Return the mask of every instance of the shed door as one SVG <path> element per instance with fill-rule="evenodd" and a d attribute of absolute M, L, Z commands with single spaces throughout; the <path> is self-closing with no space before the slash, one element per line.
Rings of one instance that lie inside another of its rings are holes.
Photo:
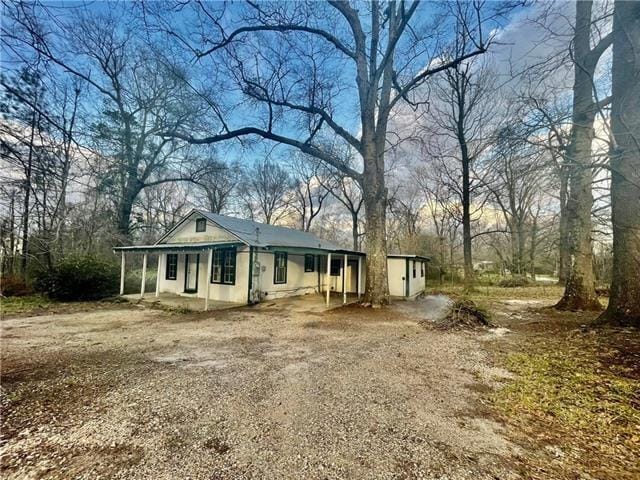
<path fill-rule="evenodd" d="M 200 254 L 186 254 L 185 263 L 185 286 L 184 291 L 187 293 L 197 293 L 198 285 L 199 256 Z"/>

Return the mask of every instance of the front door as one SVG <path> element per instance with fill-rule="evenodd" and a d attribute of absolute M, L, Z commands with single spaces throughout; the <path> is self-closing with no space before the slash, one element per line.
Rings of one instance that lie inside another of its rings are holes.
<path fill-rule="evenodd" d="M 185 254 L 185 284 L 184 289 L 185 293 L 197 293 L 198 287 L 199 259 L 199 254 Z"/>

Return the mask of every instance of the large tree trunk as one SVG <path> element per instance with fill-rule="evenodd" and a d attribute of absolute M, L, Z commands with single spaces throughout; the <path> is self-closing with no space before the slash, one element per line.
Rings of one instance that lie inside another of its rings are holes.
<path fill-rule="evenodd" d="M 594 136 L 594 123 L 596 107 L 593 100 L 593 75 L 598 57 L 590 49 L 590 37 L 592 1 L 585 1 L 576 3 L 576 22 L 574 38 L 574 71 L 573 104 L 571 142 L 568 149 L 567 156 L 570 162 L 569 179 L 569 194 L 566 208 L 567 214 L 569 265 L 563 298 L 555 305 L 558 310 L 598 310 L 602 308 L 595 292 L 595 277 L 593 271 L 593 264 L 591 235 L 592 231 L 591 213 L 593 204 L 592 187 L 593 176 L 592 161 L 592 143 Z"/>
<path fill-rule="evenodd" d="M 613 265 L 611 291 L 608 308 L 601 319 L 615 324 L 640 327 L 640 77 L 640 2 L 616 0 L 615 5 L 613 33 L 612 100 L 611 122 L 614 144 L 612 151 L 611 164 L 612 175 L 611 186 L 612 221 L 613 225 Z"/>
<path fill-rule="evenodd" d="M 389 303 L 387 263 L 386 220 L 387 196 L 383 168 L 376 168 L 381 164 L 381 160 L 365 158 L 362 188 L 365 208 L 366 230 L 366 287 L 364 299 L 364 303 L 375 307 Z"/>
<path fill-rule="evenodd" d="M 118 223 L 118 232 L 121 237 L 121 242 L 125 242 L 129 236 L 131 224 L 131 217 L 133 209 L 133 205 L 141 189 L 136 188 L 133 184 L 138 179 L 130 179 L 127 183 L 118 207 L 118 215 L 117 219 Z"/>
<path fill-rule="evenodd" d="M 560 207 L 559 230 L 559 255 L 558 278 L 558 283 L 563 285 L 565 284 L 569 264 L 567 215 L 566 208 L 568 193 L 566 166 L 562 166 L 560 173 Z"/>

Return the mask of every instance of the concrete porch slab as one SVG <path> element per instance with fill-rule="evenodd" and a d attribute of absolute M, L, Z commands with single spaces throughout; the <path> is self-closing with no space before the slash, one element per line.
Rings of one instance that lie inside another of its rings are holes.
<path fill-rule="evenodd" d="M 193 311 L 204 311 L 205 301 L 203 298 L 185 296 L 169 293 L 162 293 L 157 297 L 152 293 L 146 293 L 142 300 L 139 294 L 130 294 L 122 295 L 122 297 L 134 303 L 140 302 L 151 305 L 157 305 L 177 309 L 185 309 Z M 243 304 L 210 300 L 208 307 L 209 311 L 224 310 L 243 306 Z"/>

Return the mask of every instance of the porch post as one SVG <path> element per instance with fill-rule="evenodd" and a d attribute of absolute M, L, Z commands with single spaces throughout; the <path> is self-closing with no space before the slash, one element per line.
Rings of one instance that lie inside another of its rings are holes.
<path fill-rule="evenodd" d="M 146 277 L 147 259 L 148 255 L 146 252 L 143 257 L 143 265 L 142 269 L 141 288 L 140 297 L 141 299 L 144 297 L 145 289 Z"/>
<path fill-rule="evenodd" d="M 206 311 L 208 310 L 209 302 L 210 287 L 211 279 L 212 259 L 212 255 L 213 249 L 210 248 L 208 254 L 207 275 L 206 279 L 205 300 L 205 305 L 204 310 Z"/>
<path fill-rule="evenodd" d="M 162 253 L 158 253 L 157 268 L 156 281 L 156 285 L 155 296 L 159 298 L 160 288 L 160 282 L 161 270 L 162 262 L 161 262 L 163 255 Z"/>
<path fill-rule="evenodd" d="M 331 253 L 328 253 L 327 259 L 326 278 L 326 306 L 328 307 L 330 303 L 330 282 L 331 276 L 330 278 L 331 266 Z"/>
<path fill-rule="evenodd" d="M 347 254 L 345 254 L 344 257 L 342 276 L 342 280 L 343 300 L 343 304 L 347 303 L 346 273 L 348 258 Z"/>
<path fill-rule="evenodd" d="M 125 252 L 121 250 L 121 267 L 120 288 L 120 295 L 124 295 L 125 274 Z"/>
<path fill-rule="evenodd" d="M 357 296 L 359 300 L 361 296 L 361 292 L 362 268 L 362 257 L 358 255 L 358 271 L 357 276 L 358 274 L 357 285 Z"/>

